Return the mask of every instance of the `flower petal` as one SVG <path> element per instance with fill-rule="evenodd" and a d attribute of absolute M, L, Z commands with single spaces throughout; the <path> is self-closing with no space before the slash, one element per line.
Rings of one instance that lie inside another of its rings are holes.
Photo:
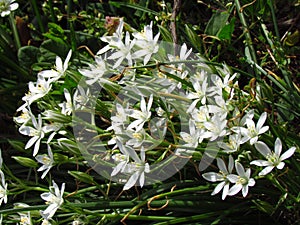
<path fill-rule="evenodd" d="M 235 167 L 239 176 L 244 176 L 245 175 L 245 171 L 244 168 L 241 163 L 237 162 L 235 163 Z"/>
<path fill-rule="evenodd" d="M 227 183 L 226 185 L 225 183 L 225 187 L 224 185 L 222 196 L 222 200 L 224 200 L 228 194 L 229 190 L 229 183 Z"/>
<path fill-rule="evenodd" d="M 265 112 L 263 113 L 262 113 L 256 125 L 257 130 L 260 130 L 265 122 L 267 118 L 267 113 Z"/>
<path fill-rule="evenodd" d="M 213 192 L 212 191 L 211 195 L 214 195 L 220 192 L 225 185 L 226 184 L 224 180 L 223 182 L 219 183 L 215 188 Z"/>
<path fill-rule="evenodd" d="M 203 178 L 209 181 L 214 182 L 218 181 L 222 181 L 224 179 L 220 176 L 221 175 L 215 172 L 207 172 L 209 173 L 204 173 L 202 176 Z"/>
<path fill-rule="evenodd" d="M 292 156 L 294 153 L 296 149 L 296 147 L 292 147 L 289 149 L 281 155 L 280 160 L 281 161 L 282 161 Z"/>
<path fill-rule="evenodd" d="M 274 166 L 268 166 L 262 170 L 258 175 L 260 176 L 264 176 L 269 173 L 273 170 Z"/>
<path fill-rule="evenodd" d="M 280 139 L 278 138 L 276 138 L 274 149 L 276 155 L 279 156 L 281 154 L 282 148 L 282 143 Z"/>
<path fill-rule="evenodd" d="M 271 155 L 271 150 L 269 148 L 264 142 L 259 141 L 255 143 L 255 147 L 257 151 L 258 150 L 264 157 L 268 157 L 266 156 Z"/>
<path fill-rule="evenodd" d="M 230 188 L 228 192 L 228 195 L 231 196 L 232 196 L 238 193 L 242 188 L 243 187 L 242 184 L 236 184 Z"/>
<path fill-rule="evenodd" d="M 251 165 L 262 166 L 270 166 L 271 165 L 269 161 L 263 160 L 255 160 L 250 162 Z"/>

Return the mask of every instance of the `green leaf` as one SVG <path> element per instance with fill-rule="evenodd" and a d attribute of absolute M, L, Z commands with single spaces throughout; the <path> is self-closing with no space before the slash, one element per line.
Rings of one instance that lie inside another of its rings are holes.
<path fill-rule="evenodd" d="M 268 203 L 268 202 L 257 199 L 258 200 L 254 200 L 252 201 L 256 206 L 259 210 L 270 215 L 275 211 L 273 210 L 275 210 L 273 206 Z"/>
<path fill-rule="evenodd" d="M 190 42 L 193 46 L 195 48 L 200 52 L 202 51 L 202 43 L 200 38 L 197 34 L 189 25 L 185 24 L 185 31 L 188 37 Z"/>
<path fill-rule="evenodd" d="M 54 53 L 55 57 L 57 55 L 61 57 L 63 59 L 66 57 L 70 49 L 70 47 L 66 44 L 61 43 L 53 40 L 47 40 L 43 42 L 40 47 L 41 52 L 41 56 L 43 60 L 40 59 L 39 62 L 42 61 L 44 61 L 49 62 L 47 58 L 44 54 L 49 54 L 49 53 L 51 54 L 47 57 L 52 56 L 52 58 Z"/>
<path fill-rule="evenodd" d="M 95 184 L 94 183 L 93 177 L 86 173 L 78 171 L 68 171 L 68 173 L 76 179 L 85 183 L 91 184 Z"/>
<path fill-rule="evenodd" d="M 234 18 L 232 18 L 229 24 L 226 24 L 221 30 L 218 35 L 219 39 L 224 40 L 224 39 L 227 40 L 231 40 L 232 34 L 234 30 L 235 22 L 236 19 Z"/>
<path fill-rule="evenodd" d="M 18 52 L 18 58 L 20 65 L 24 67 L 25 68 L 31 68 L 33 64 L 37 62 L 37 60 L 39 52 L 39 48 L 38 48 L 34 46 L 24 46 L 20 48 Z"/>
<path fill-rule="evenodd" d="M 226 12 L 221 12 L 217 11 L 211 18 L 208 23 L 207 25 L 204 33 L 211 36 L 218 36 L 218 35 L 224 27 L 226 24 L 229 17 L 229 14 Z"/>
<path fill-rule="evenodd" d="M 79 149 L 78 148 L 77 143 L 71 140 L 65 138 L 63 139 L 59 139 L 58 142 L 59 147 L 63 150 L 67 152 L 69 152 L 75 155 L 81 155 L 81 153 Z"/>
<path fill-rule="evenodd" d="M 21 152 L 25 152 L 25 144 L 23 142 L 14 140 L 8 140 L 9 144 L 16 150 Z"/>
<path fill-rule="evenodd" d="M 58 153 L 54 153 L 53 157 L 55 162 L 60 163 L 62 163 L 68 161 L 68 157 L 62 154 Z"/>
<path fill-rule="evenodd" d="M 125 7 L 131 8 L 142 11 L 148 13 L 152 14 L 156 16 L 159 16 L 159 13 L 150 9 L 147 8 L 140 5 L 135 4 L 131 4 L 127 2 L 117 2 L 109 1 L 109 4 L 118 8 Z"/>
<path fill-rule="evenodd" d="M 162 26 L 158 25 L 159 30 L 163 40 L 167 42 L 171 42 L 172 44 L 173 40 L 172 36 L 169 30 Z"/>
<path fill-rule="evenodd" d="M 38 167 L 38 163 L 32 159 L 26 157 L 16 156 L 12 156 L 12 158 L 16 160 L 20 165 L 27 167 L 34 168 Z"/>

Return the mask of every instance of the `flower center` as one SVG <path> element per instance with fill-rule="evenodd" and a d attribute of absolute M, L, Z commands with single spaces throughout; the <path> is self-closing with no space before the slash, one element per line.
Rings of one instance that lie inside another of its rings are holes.
<path fill-rule="evenodd" d="M 244 185 L 248 183 L 248 179 L 244 177 L 239 177 L 237 183 Z"/>
<path fill-rule="evenodd" d="M 277 166 L 280 162 L 278 155 L 277 155 L 273 152 L 270 154 L 266 156 L 268 157 L 266 157 L 269 162 L 270 162 L 275 166 Z"/>

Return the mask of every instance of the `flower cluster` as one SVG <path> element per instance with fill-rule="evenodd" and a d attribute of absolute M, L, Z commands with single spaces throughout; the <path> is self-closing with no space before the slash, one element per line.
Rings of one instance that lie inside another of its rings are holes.
<path fill-rule="evenodd" d="M 266 167 L 257 175 L 265 176 L 275 168 L 282 169 L 284 165 L 284 160 L 292 156 L 297 148 L 293 147 L 281 155 L 282 143 L 278 138 L 275 142 L 275 153 L 271 151 L 261 137 L 271 134 L 267 125 L 267 112 L 260 113 L 252 108 L 252 103 L 259 100 L 259 94 L 254 95 L 240 89 L 237 79 L 239 75 L 233 72 L 225 65 L 221 67 L 213 67 L 199 55 L 192 53 L 185 44 L 178 46 L 158 41 L 160 34 L 153 34 L 153 24 L 145 26 L 144 31 L 124 31 L 124 21 L 120 19 L 118 27 L 112 35 L 100 38 L 107 45 L 98 51 L 93 62 L 87 61 L 85 67 L 79 69 L 76 73 L 68 74 L 68 64 L 71 58 L 71 50 L 64 61 L 57 56 L 55 69 L 42 71 L 37 75 L 37 82 L 29 82 L 29 92 L 22 99 L 25 103 L 17 110 L 23 113 L 14 119 L 20 125 L 19 132 L 30 137 L 25 147 L 27 149 L 33 148 L 33 155 L 42 166 L 37 171 L 43 171 L 42 178 L 45 178 L 55 163 L 52 147 L 66 147 L 69 141 L 76 141 L 83 149 L 82 153 L 95 167 L 111 165 L 107 172 L 110 179 L 124 184 L 123 189 L 127 190 L 136 185 L 143 186 L 169 177 L 176 173 L 180 163 L 184 164 L 197 153 L 212 159 L 217 158 L 218 172 L 207 172 L 203 174 L 204 179 L 213 182 L 220 182 L 215 188 L 212 194 L 217 194 L 223 189 L 222 200 L 241 191 L 244 198 L 248 193 L 248 189 L 256 184 L 251 174 L 258 172 L 258 166 Z M 52 190 L 41 197 L 51 204 L 42 214 L 46 221 L 50 219 L 63 202 L 64 184 L 60 191 L 54 180 Z M 74 82 L 78 86 L 63 84 L 66 77 Z M 47 154 L 38 154 L 43 147 L 47 146 Z M 31 106 L 36 103 L 38 107 L 37 114 Z M 69 132 L 71 125 L 74 130 L 74 135 Z M 216 151 L 207 151 L 213 146 Z M 266 159 L 260 159 L 260 153 Z M 251 153 L 244 150 L 253 149 Z M 203 170 L 200 161 L 199 168 Z M 168 172 L 161 173 L 161 169 Z M 60 137 L 55 139 L 55 134 Z"/>

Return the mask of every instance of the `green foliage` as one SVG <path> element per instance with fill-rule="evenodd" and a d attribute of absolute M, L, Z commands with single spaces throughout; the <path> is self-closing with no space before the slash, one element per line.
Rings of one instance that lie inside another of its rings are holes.
<path fill-rule="evenodd" d="M 177 35 L 180 44 L 185 43 L 212 63 L 222 64 L 224 62 L 229 65 L 233 72 L 240 72 L 239 83 L 244 90 L 253 90 L 253 95 L 246 99 L 236 99 L 247 108 L 250 103 L 260 112 L 267 111 L 270 115 L 268 123 L 272 136 L 281 138 L 284 146 L 298 146 L 295 157 L 289 160 L 287 169 L 267 177 L 271 184 L 258 177 L 257 189 L 245 199 L 233 198 L 223 201 L 218 197 L 209 195 L 216 185 L 207 185 L 198 175 L 194 163 L 201 154 L 190 161 L 187 168 L 163 183 L 139 189 L 122 192 L 121 187 L 101 178 L 86 173 L 89 168 L 84 162 L 77 143 L 73 140 L 61 139 L 56 133 L 57 145 L 52 146 L 55 151 L 54 157 L 58 164 L 51 174 L 61 182 L 68 182 L 71 188 L 67 190 L 65 212 L 59 215 L 65 225 L 77 219 L 87 224 L 119 224 L 121 219 L 130 224 L 138 223 L 149 224 L 299 224 L 300 180 L 299 151 L 300 96 L 299 49 L 299 1 L 294 0 L 284 1 L 266 0 L 206 1 L 183 1 L 175 20 Z M 99 38 L 115 30 L 116 24 L 108 24 L 106 16 L 113 18 L 123 17 L 126 23 L 126 30 L 140 30 L 151 21 L 160 33 L 162 41 L 173 42 L 174 37 L 170 29 L 173 1 L 131 1 L 66 1 L 50 1 L 41 4 L 37 1 L 30 1 L 30 8 L 27 1 L 19 1 L 19 13 L 28 24 L 30 40 L 27 45 L 19 46 L 16 42 L 16 33 L 6 17 L 0 19 L 0 93 L 1 97 L 0 116 L 7 115 L 11 120 L 3 125 L 1 146 L 5 164 L 3 168 L 10 186 L 9 201 L 0 211 L 4 216 L 2 221 L 19 221 L 11 218 L 26 210 L 32 213 L 33 225 L 42 222 L 37 211 L 45 208 L 44 203 L 39 197 L 40 193 L 47 191 L 48 185 L 39 178 L 36 169 L 39 165 L 32 158 L 20 156 L 20 153 L 26 153 L 24 141 L 17 134 L 17 130 L 12 120 L 21 97 L 27 90 L 27 82 L 35 80 L 38 72 L 45 69 L 52 69 L 57 56 L 65 58 L 69 50 L 73 49 L 72 67 L 76 68 L 86 64 L 104 44 Z M 98 101 L 96 109 L 105 122 L 111 115 L 111 108 L 103 101 Z M 51 117 L 53 123 L 71 124 L 72 120 L 53 110 Z M 71 72 L 62 87 L 75 87 L 79 76 L 76 72 Z M 22 202 L 30 204 L 33 202 L 37 205 L 24 209 L 14 209 L 13 202 Z M 108 83 L 104 89 L 108 95 L 118 91 L 119 87 Z M 52 94 L 63 99 L 64 92 L 63 88 Z M 171 146 L 154 160 L 162 160 Z M 267 135 L 263 137 L 266 142 L 273 143 L 272 138 Z M 187 86 L 192 85 L 177 77 L 172 76 Z M 252 97 L 259 93 L 262 98 L 254 101 Z M 6 127 L 10 127 L 15 131 L 11 133 Z M 107 133 L 101 130 L 103 137 Z M 249 151 L 253 150 L 253 146 L 249 146 Z M 249 157 L 245 151 L 244 157 Z M 47 119 L 47 115 L 42 116 Z"/>

